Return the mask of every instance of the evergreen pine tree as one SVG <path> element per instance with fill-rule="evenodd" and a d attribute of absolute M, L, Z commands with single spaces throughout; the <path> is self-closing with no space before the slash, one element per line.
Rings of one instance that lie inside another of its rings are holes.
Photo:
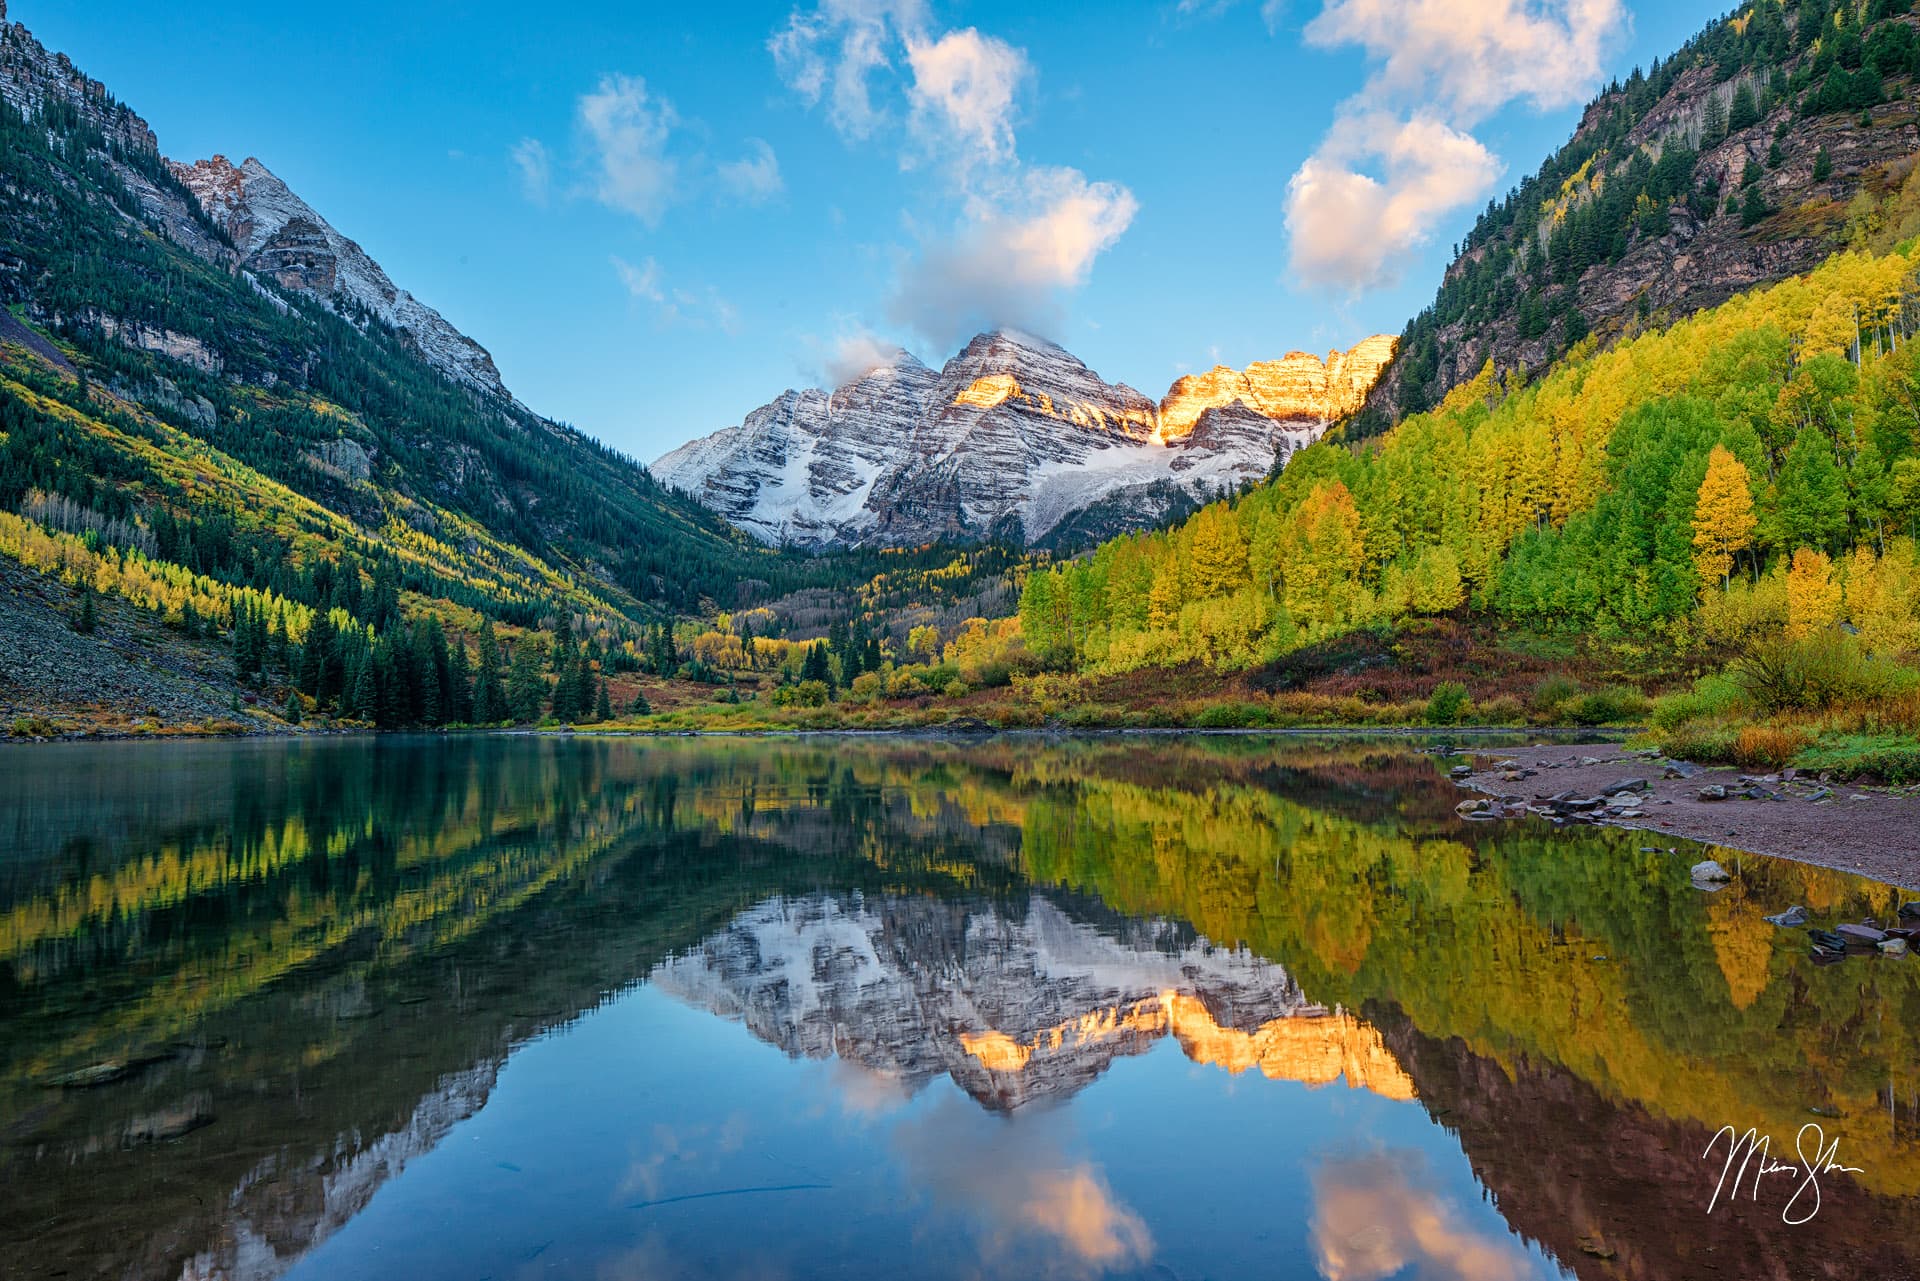
<path fill-rule="evenodd" d="M 545 684 L 542 674 L 542 659 L 535 644 L 528 636 L 515 646 L 511 658 L 511 668 L 507 683 L 508 714 L 518 723 L 531 723 L 539 720 L 545 692 Z"/>
<path fill-rule="evenodd" d="M 288 725 L 299 725 L 302 721 L 302 706 L 299 694 L 295 691 L 289 691 L 288 697 L 282 711 L 282 718 Z"/>
<path fill-rule="evenodd" d="M 612 708 L 608 690 L 605 680 L 600 680 L 598 687 L 598 692 L 593 714 L 595 722 L 602 722 L 612 719 Z"/>
<path fill-rule="evenodd" d="M 1826 147 L 1822 146 L 1817 150 L 1812 172 L 1812 182 L 1826 182 L 1832 175 L 1832 158 Z"/>
<path fill-rule="evenodd" d="M 83 634 L 90 634 L 94 632 L 96 625 L 94 594 L 90 587 L 83 591 L 77 620 L 75 625 L 77 631 Z"/>
<path fill-rule="evenodd" d="M 447 707 L 448 720 L 456 723 L 471 724 L 475 720 L 474 693 L 468 653 L 463 640 L 452 644 L 449 662 L 449 701 Z"/>
<path fill-rule="evenodd" d="M 483 621 L 478 641 L 477 672 L 474 684 L 473 701 L 473 721 L 478 724 L 493 724 L 508 717 L 509 709 L 501 681 L 499 648 L 491 618 Z"/>

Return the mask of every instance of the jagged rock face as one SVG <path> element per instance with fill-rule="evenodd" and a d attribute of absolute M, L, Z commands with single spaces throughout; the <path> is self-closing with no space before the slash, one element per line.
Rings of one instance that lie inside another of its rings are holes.
<path fill-rule="evenodd" d="M 1181 398 L 1181 431 L 1166 431 L 1163 408 L 1125 384 L 1110 384 L 1059 346 L 1025 335 L 1000 330 L 978 336 L 936 374 L 906 354 L 833 393 L 789 391 L 739 425 L 675 450 L 653 464 L 657 478 L 684 489 L 766 542 L 815 546 L 871 544 L 910 546 L 941 538 L 970 539 L 1014 533 L 1034 543 L 1149 526 L 1191 505 L 1260 478 L 1355 405 L 1391 351 L 1392 338 L 1372 339 L 1325 362 L 1301 355 L 1260 365 Z"/>
<path fill-rule="evenodd" d="M 1329 423 L 1357 411 L 1380 372 L 1393 357 L 1397 340 L 1391 335 L 1374 335 L 1346 351 L 1332 350 L 1324 360 L 1308 352 L 1289 352 L 1279 360 L 1252 363 L 1242 372 L 1220 365 L 1205 373 L 1185 376 L 1175 382 L 1159 406 L 1162 435 L 1170 440 L 1188 436 L 1208 410 L 1237 403 L 1258 414 L 1274 420 Z"/>
<path fill-rule="evenodd" d="M 237 167 L 218 155 L 189 165 L 171 163 L 174 172 L 233 241 L 247 269 L 289 291 L 310 294 L 331 304 L 350 303 L 363 308 L 407 337 L 428 363 L 457 381 L 491 394 L 505 394 L 501 379 L 488 352 L 410 294 L 396 287 L 381 267 L 360 246 L 337 231 L 258 160 L 250 158 Z"/>
<path fill-rule="evenodd" d="M 844 526 L 859 522 L 877 480 L 896 460 L 897 442 L 908 435 L 927 410 L 938 376 L 908 353 L 900 352 L 893 363 L 872 368 L 832 394 L 819 390 L 790 391 L 753 413 L 741 424 L 675 450 L 652 465 L 657 478 L 688 490 L 702 503 L 766 542 L 816 545 L 834 542 Z"/>
<path fill-rule="evenodd" d="M 1125 938 L 1102 933 L 1037 895 L 1018 920 L 1000 910 L 923 898 L 777 897 L 741 915 L 695 950 L 656 967 L 651 982 L 685 1001 L 742 1022 L 756 1035 L 797 1057 L 842 1058 L 912 1090 L 946 1075 L 984 1106 L 1000 1111 L 1070 1095 L 1098 1078 L 1118 1056 L 1142 1053 L 1169 1036 L 1197 1063 L 1319 1085 L 1339 1080 L 1401 1099 L 1414 1097 L 1413 1086 L 1369 1024 L 1311 1003 L 1286 971 L 1249 953 L 1182 939 L 1171 923 L 1136 923 Z"/>
<path fill-rule="evenodd" d="M 50 53 L 23 25 L 7 23 L 5 3 L 0 0 L 0 98 L 30 119 L 40 114 L 49 101 L 65 102 L 125 155 L 158 158 L 158 143 L 152 128 L 135 111 L 114 99 L 103 84 L 82 74 L 65 54 Z M 179 191 L 163 189 L 122 157 L 105 155 L 104 162 L 142 205 L 142 211 L 162 224 L 170 238 L 202 258 L 229 268 L 235 255 L 206 232 Z"/>
<path fill-rule="evenodd" d="M 1700 152 L 1694 180 L 1719 192 L 1706 217 L 1675 203 L 1664 235 L 1634 234 L 1620 259 L 1591 265 L 1572 283 L 1542 290 L 1523 282 L 1516 295 L 1534 294 L 1550 307 L 1572 302 L 1602 343 L 1651 324 L 1672 323 L 1751 289 L 1811 270 L 1844 243 L 1849 221 L 1841 213 L 1861 193 L 1878 197 L 1898 188 L 1920 150 L 1920 119 L 1898 81 L 1889 87 L 1892 102 L 1871 112 L 1871 126 L 1861 126 L 1854 111 L 1807 117 L 1796 115 L 1792 95 L 1755 124 Z M 1434 331 L 1434 375 L 1427 399 L 1436 404 L 1447 390 L 1473 379 L 1489 359 L 1497 369 L 1537 374 L 1561 353 L 1556 332 L 1527 338 L 1516 301 L 1489 316 L 1453 321 Z M 1710 65 L 1688 69 L 1603 159 L 1574 202 L 1591 200 L 1638 152 L 1656 156 L 1668 145 L 1696 143 L 1709 96 L 1726 109 L 1741 83 L 1758 83 L 1752 71 L 1723 80 Z M 1474 246 L 1450 264 L 1444 277 L 1451 282 L 1495 252 L 1508 253 L 1552 227 L 1545 218 L 1539 224 L 1524 220 L 1494 240 Z M 1403 416 L 1407 371 L 1396 363 L 1387 368 L 1365 397 L 1369 416 L 1384 425 Z M 1724 205 L 1727 194 L 1738 194 L 1749 162 L 1759 170 L 1759 189 L 1773 215 L 1750 227 Z M 1572 138 L 1587 139 L 1608 128 L 1611 93 L 1590 104 Z M 1824 148 L 1831 160 L 1830 176 L 1814 182 L 1816 159 Z M 1808 53 L 1774 73 L 1782 83 Z M 1775 144 L 1780 148 L 1778 165 L 1768 163 Z"/>

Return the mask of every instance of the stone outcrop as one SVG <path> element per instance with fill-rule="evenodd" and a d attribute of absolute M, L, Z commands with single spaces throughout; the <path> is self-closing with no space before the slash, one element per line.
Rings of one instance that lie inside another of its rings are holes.
<path fill-rule="evenodd" d="M 936 374 L 904 351 L 835 391 L 789 391 L 739 424 L 670 452 L 652 466 L 658 479 L 680 488 L 767 543 L 820 547 L 863 545 L 912 546 L 942 538 L 968 541 L 998 535 L 1056 547 L 1162 522 L 1199 503 L 1259 479 L 1357 405 L 1392 350 L 1392 338 L 1377 337 L 1325 359 L 1297 353 L 1280 360 L 1181 380 L 1160 405 L 1125 384 L 1110 384 L 1059 346 L 1027 335 L 1000 330 L 977 336 Z"/>
<path fill-rule="evenodd" d="M 1268 419 L 1328 424 L 1355 412 L 1394 353 L 1397 339 L 1389 335 L 1374 335 L 1346 351 L 1334 350 L 1324 359 L 1307 352 L 1289 352 L 1279 360 L 1254 362 L 1241 372 L 1222 365 L 1203 373 L 1184 376 L 1176 381 L 1158 406 L 1162 436 L 1171 440 L 1190 435 L 1205 411 L 1238 403 Z"/>
<path fill-rule="evenodd" d="M 1695 61 L 1631 123 L 1617 144 L 1598 151 L 1541 211 L 1530 205 L 1508 227 L 1468 248 L 1447 267 L 1437 303 L 1410 326 L 1405 360 L 1390 365 L 1366 397 L 1364 421 L 1377 430 L 1472 379 L 1490 359 L 1496 369 L 1536 376 L 1567 348 L 1565 321 L 1528 328 L 1522 301 L 1537 303 L 1549 317 L 1575 308 L 1588 331 L 1603 344 L 1720 304 L 1740 293 L 1810 270 L 1848 242 L 1854 202 L 1862 194 L 1877 202 L 1900 190 L 1920 149 L 1920 114 L 1910 77 L 1889 78 L 1886 102 L 1866 112 L 1799 113 L 1800 92 L 1789 93 L 1761 118 L 1715 142 L 1701 138 L 1709 100 L 1725 112 L 1742 85 L 1757 92 L 1769 68 L 1749 68 L 1729 77 L 1693 46 L 1676 57 Z M 1656 159 L 1675 146 L 1699 149 L 1693 174 L 1698 196 L 1667 205 L 1663 223 L 1630 227 L 1619 256 L 1603 256 L 1568 282 L 1539 271 L 1523 275 L 1517 264 L 1547 240 L 1559 218 L 1598 199 L 1641 158 Z M 1628 109 L 1629 92 L 1617 86 L 1589 104 L 1567 147 L 1596 142 L 1619 127 L 1614 113 Z M 1750 225 L 1739 208 L 1749 167 L 1769 215 Z M 1808 49 L 1771 69 L 1772 82 L 1784 86 L 1816 52 Z M 1461 309 L 1460 290 L 1495 294 L 1501 301 Z M 1828 173 L 1816 181 L 1820 153 L 1828 155 Z M 1553 192 L 1525 191 L 1529 201 Z M 1911 16 L 1882 20 L 1911 25 Z"/>
<path fill-rule="evenodd" d="M 189 165 L 172 163 L 174 173 L 233 242 L 246 269 L 287 291 L 312 295 L 351 316 L 361 308 L 402 334 L 429 364 L 455 380 L 489 394 L 504 394 L 504 387 L 490 354 L 433 310 L 393 283 L 386 273 L 357 243 L 342 235 L 257 159 L 249 158 L 237 167 L 221 154 Z"/>

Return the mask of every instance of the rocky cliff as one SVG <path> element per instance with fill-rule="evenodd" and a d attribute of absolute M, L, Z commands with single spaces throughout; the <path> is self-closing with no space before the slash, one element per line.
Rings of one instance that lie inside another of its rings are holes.
<path fill-rule="evenodd" d="M 1908 180 L 1920 142 L 1920 107 L 1912 92 L 1920 62 L 1920 24 L 1897 5 L 1841 10 L 1789 0 L 1717 20 L 1667 60 L 1615 84 L 1587 107 L 1571 139 L 1534 174 L 1481 216 L 1447 269 L 1434 302 L 1407 326 L 1397 358 L 1369 394 L 1354 429 L 1362 435 L 1436 403 L 1490 360 L 1497 369 L 1536 373 L 1589 334 L 1602 344 L 1721 303 L 1738 292 L 1806 271 L 1847 243 L 1888 245 L 1912 233 L 1920 186 Z"/>
<path fill-rule="evenodd" d="M 190 165 L 171 163 L 171 169 L 233 242 L 245 268 L 287 290 L 309 294 L 336 308 L 359 308 L 398 331 L 430 365 L 459 382 L 488 393 L 505 394 L 503 385 L 489 353 L 412 295 L 394 285 L 384 270 L 355 242 L 342 235 L 257 159 L 249 158 L 236 167 L 222 154 Z"/>
<path fill-rule="evenodd" d="M 1285 970 L 1248 953 L 1182 937 L 1171 923 L 1133 923 L 1124 938 L 1081 923 L 1043 896 L 1030 898 L 1025 914 L 925 897 L 818 896 L 773 899 L 740 915 L 697 948 L 655 968 L 652 983 L 692 1004 L 744 1023 L 754 1034 L 797 1057 L 840 1057 L 913 1089 L 946 1075 L 985 1107 L 1004 1111 L 1073 1094 L 1097 1078 L 1119 1057 L 1144 1053 L 1170 1036 L 1195 1063 L 1318 1086 L 1340 1081 L 1399 1099 L 1414 1098 L 1414 1086 L 1369 1024 L 1312 1003 Z"/>
<path fill-rule="evenodd" d="M 1182 379 L 1159 405 L 1125 384 L 1111 384 L 1059 346 L 1027 335 L 998 330 L 977 336 L 937 373 L 904 352 L 833 391 L 788 391 L 740 424 L 670 452 L 653 464 L 656 477 L 687 492 L 764 541 L 818 547 L 870 544 L 909 546 L 944 538 L 1015 537 L 1035 544 L 1060 545 L 1159 523 L 1202 501 L 1261 478 L 1358 404 L 1392 350 L 1393 339 L 1380 336 L 1323 360 L 1308 354 Z"/>
<path fill-rule="evenodd" d="M 1290 352 L 1277 361 L 1254 362 L 1241 372 L 1221 365 L 1203 373 L 1177 379 L 1159 405 L 1162 435 L 1171 440 L 1190 434 L 1206 411 L 1238 403 L 1269 419 L 1323 424 L 1344 418 L 1359 409 L 1382 369 L 1392 358 L 1397 341 L 1389 335 L 1374 335 L 1346 351 L 1332 350 L 1324 360 L 1308 352 Z"/>

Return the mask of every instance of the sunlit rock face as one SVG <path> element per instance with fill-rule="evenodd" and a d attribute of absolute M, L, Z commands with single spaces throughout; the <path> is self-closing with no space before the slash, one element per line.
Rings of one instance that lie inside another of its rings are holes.
<path fill-rule="evenodd" d="M 1083 526 L 1075 518 L 1098 508 L 1103 533 L 1147 526 L 1264 476 L 1358 403 L 1392 350 L 1392 338 L 1374 338 L 1324 361 L 1305 354 L 1182 380 L 1160 405 L 1125 384 L 1111 384 L 1056 344 L 1010 330 L 978 335 L 936 374 L 905 353 L 832 393 L 790 391 L 740 424 L 673 451 L 653 464 L 658 479 L 683 489 L 764 541 L 813 547 L 873 544 L 907 547 L 941 538 L 1019 537 L 1036 544 Z"/>
<path fill-rule="evenodd" d="M 1396 338 L 1375 334 L 1346 351 L 1332 350 L 1324 360 L 1308 352 L 1291 352 L 1276 361 L 1255 362 L 1241 372 L 1222 366 L 1177 380 L 1159 405 L 1162 435 L 1171 441 L 1190 435 L 1207 411 L 1237 404 L 1267 419 L 1325 425 L 1356 411 L 1395 351 Z"/>
<path fill-rule="evenodd" d="M 352 317 L 354 309 L 363 309 L 404 335 L 430 364 L 458 382 L 491 394 L 505 392 L 489 352 L 448 323 L 440 314 L 397 286 L 359 245 L 341 234 L 256 158 L 236 166 L 221 155 L 189 165 L 169 162 L 172 170 L 239 250 L 243 267 L 287 290 L 314 296 Z"/>
<path fill-rule="evenodd" d="M 759 1037 L 798 1057 L 841 1060 L 904 1093 L 946 1075 L 984 1106 L 1002 1111 L 1072 1094 L 1093 1081 L 1119 1056 L 1141 1054 L 1170 1036 L 1195 1063 L 1318 1086 L 1340 1081 L 1396 1099 L 1414 1098 L 1414 1087 L 1369 1024 L 1311 1003 L 1284 969 L 1246 953 L 1182 937 L 1170 923 L 1136 923 L 1124 938 L 1076 921 L 1046 898 L 1034 897 L 1019 919 L 990 908 L 919 898 L 822 897 L 774 899 L 743 914 L 691 952 L 658 966 L 651 981 L 681 999 L 743 1023 Z"/>

